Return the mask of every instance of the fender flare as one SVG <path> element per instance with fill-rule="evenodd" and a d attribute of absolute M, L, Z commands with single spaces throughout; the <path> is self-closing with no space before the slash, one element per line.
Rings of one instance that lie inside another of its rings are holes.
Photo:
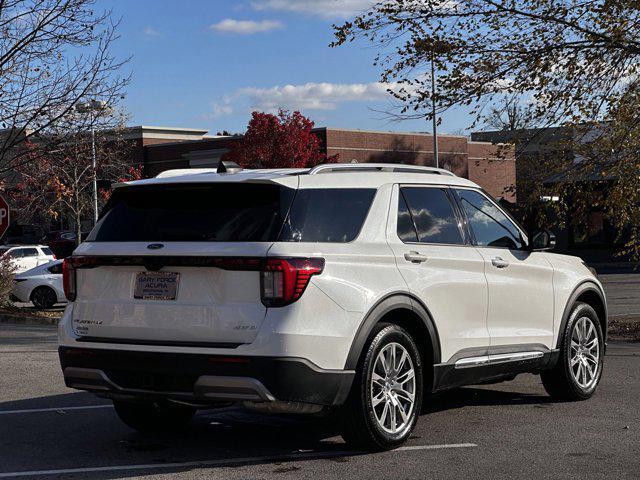
<path fill-rule="evenodd" d="M 555 348 L 559 349 L 563 340 L 562 335 L 565 329 L 573 307 L 575 304 L 579 296 L 588 291 L 596 293 L 600 299 L 602 303 L 604 311 L 604 318 L 600 320 L 604 323 L 603 333 L 605 344 L 606 346 L 607 336 L 607 331 L 608 319 L 607 306 L 604 293 L 597 284 L 590 280 L 584 280 L 575 287 L 566 304 L 564 309 L 556 342 Z"/>
<path fill-rule="evenodd" d="M 375 325 L 387 314 L 392 311 L 400 308 L 409 309 L 419 316 L 429 334 L 433 355 L 433 361 L 434 365 L 440 363 L 441 355 L 440 342 L 437 330 L 431 314 L 425 305 L 413 296 L 405 292 L 398 292 L 389 294 L 381 299 L 370 309 L 361 323 L 357 331 L 348 354 L 344 369 L 347 370 L 352 370 L 356 369 L 360 357 Z"/>

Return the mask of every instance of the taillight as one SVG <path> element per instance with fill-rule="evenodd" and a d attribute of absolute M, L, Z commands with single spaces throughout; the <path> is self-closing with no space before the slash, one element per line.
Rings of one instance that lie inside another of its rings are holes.
<path fill-rule="evenodd" d="M 311 276 L 322 273 L 324 266 L 324 259 L 320 258 L 289 258 L 285 259 L 273 258 L 267 259 L 261 272 L 261 295 L 262 303 L 268 307 L 280 307 L 288 305 L 299 299 L 309 283 Z"/>
<path fill-rule="evenodd" d="M 63 261 L 63 287 L 65 295 L 68 301 L 74 301 L 76 298 L 76 278 L 75 269 L 72 263 L 71 258 L 65 258 Z"/>
<path fill-rule="evenodd" d="M 98 257 L 75 257 L 71 256 L 64 259 L 63 262 L 63 287 L 66 298 L 70 301 L 75 301 L 77 295 L 76 274 L 77 268 L 90 268 L 98 265 Z"/>

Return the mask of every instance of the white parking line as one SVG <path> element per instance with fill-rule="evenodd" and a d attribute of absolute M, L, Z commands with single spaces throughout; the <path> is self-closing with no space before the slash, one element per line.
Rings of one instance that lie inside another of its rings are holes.
<path fill-rule="evenodd" d="M 50 412 L 55 412 L 75 410 L 96 409 L 113 408 L 113 405 L 91 405 L 89 406 L 83 406 L 61 407 L 34 409 L 8 410 L 0 410 L 0 415 L 19 414 L 31 413 Z"/>
<path fill-rule="evenodd" d="M 427 450 L 441 449 L 462 448 L 471 448 L 479 446 L 473 443 L 462 443 L 460 444 L 453 444 L 431 445 L 405 446 L 397 449 L 394 451 L 404 451 Z"/>
<path fill-rule="evenodd" d="M 342 456 L 353 456 L 363 453 L 356 451 L 335 451 L 333 452 L 311 452 L 283 455 L 248 457 L 227 459 L 183 462 L 111 466 L 97 467 L 26 471 L 0 473 L 0 478 L 9 478 L 29 476 L 36 476 L 109 472 L 137 470 L 176 469 L 194 467 L 215 467 L 266 462 L 312 460 Z M 399 448 L 394 451 L 405 451 L 428 450 L 478 447 L 472 443 L 463 443 L 461 444 L 427 445 L 417 446 L 408 446 Z"/>

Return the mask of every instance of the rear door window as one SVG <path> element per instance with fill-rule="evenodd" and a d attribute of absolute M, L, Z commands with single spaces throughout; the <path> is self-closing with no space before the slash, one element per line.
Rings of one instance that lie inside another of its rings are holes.
<path fill-rule="evenodd" d="M 326 242 L 345 243 L 354 240 L 360 232 L 376 192 L 375 189 L 334 188 L 330 189 L 303 189 L 298 191 L 280 237 L 280 241 L 301 242 Z"/>
<path fill-rule="evenodd" d="M 404 241 L 415 241 L 415 237 L 419 243 L 444 244 L 460 245 L 465 243 L 459 223 L 458 216 L 446 190 L 442 188 L 424 187 L 401 187 L 400 192 L 401 199 L 407 203 L 405 207 L 400 201 L 398 216 L 398 236 Z M 404 210 L 408 206 L 409 220 Z M 411 223 L 412 223 L 415 231 L 411 232 Z"/>
<path fill-rule="evenodd" d="M 25 257 L 35 257 L 39 256 L 39 253 L 37 249 L 35 248 L 23 248 L 22 250 L 24 258 Z"/>

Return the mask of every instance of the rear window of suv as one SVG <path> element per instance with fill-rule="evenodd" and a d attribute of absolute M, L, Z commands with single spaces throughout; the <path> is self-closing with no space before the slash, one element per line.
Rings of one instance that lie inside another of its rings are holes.
<path fill-rule="evenodd" d="M 230 242 L 292 241 L 297 242 L 349 242 L 355 238 L 363 224 L 375 193 L 375 189 L 322 189 L 296 190 L 273 184 L 233 183 L 125 187 L 115 191 L 105 208 L 99 221 L 89 235 L 87 241 L 110 242 L 197 241 Z"/>

